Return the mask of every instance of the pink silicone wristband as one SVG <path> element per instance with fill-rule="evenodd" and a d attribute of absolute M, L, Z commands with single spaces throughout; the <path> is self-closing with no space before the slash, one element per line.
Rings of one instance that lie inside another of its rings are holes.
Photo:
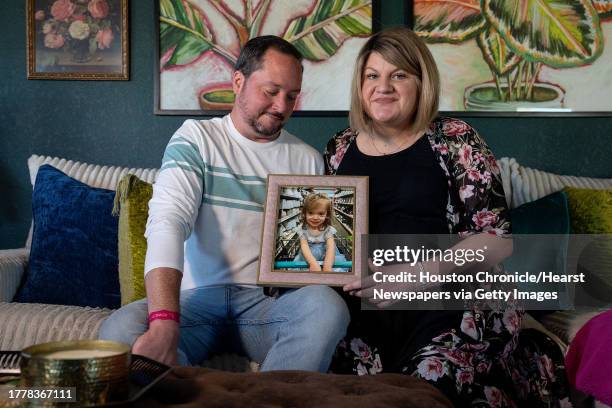
<path fill-rule="evenodd" d="M 155 320 L 173 320 L 177 322 L 180 322 L 180 317 L 179 313 L 167 310 L 157 310 L 159 311 L 151 312 L 148 317 L 148 322 L 150 323 Z"/>

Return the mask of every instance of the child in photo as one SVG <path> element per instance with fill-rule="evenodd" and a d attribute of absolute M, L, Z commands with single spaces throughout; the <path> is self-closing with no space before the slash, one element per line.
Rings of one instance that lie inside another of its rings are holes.
<path fill-rule="evenodd" d="M 300 251 L 293 260 L 296 262 L 306 262 L 310 271 L 326 271 L 347 272 L 347 268 L 333 268 L 334 262 L 341 262 L 347 260 L 339 251 L 335 244 L 334 238 L 337 230 L 331 225 L 332 217 L 332 203 L 328 196 L 321 194 L 310 194 L 304 200 L 301 217 L 302 227 L 298 230 L 298 234 L 300 241 Z M 318 262 L 323 261 L 322 267 Z"/>

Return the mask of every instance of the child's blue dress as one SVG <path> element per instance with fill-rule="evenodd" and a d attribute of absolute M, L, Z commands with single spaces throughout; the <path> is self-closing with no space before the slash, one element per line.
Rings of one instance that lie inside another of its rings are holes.
<path fill-rule="evenodd" d="M 324 261 L 326 250 L 326 242 L 329 237 L 335 237 L 336 230 L 333 226 L 328 226 L 318 235 L 312 235 L 305 227 L 298 230 L 299 239 L 306 239 L 311 252 L 314 258 L 318 261 Z M 346 257 L 342 254 L 340 252 L 337 246 L 334 247 L 336 251 L 335 256 L 334 263 L 346 261 Z M 307 262 L 300 250 L 294 259 L 294 262 Z M 333 272 L 348 272 L 349 268 L 333 268 Z"/>

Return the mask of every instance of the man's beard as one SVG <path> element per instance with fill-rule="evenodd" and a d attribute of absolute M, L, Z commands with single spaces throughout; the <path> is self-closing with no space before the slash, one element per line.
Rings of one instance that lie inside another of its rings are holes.
<path fill-rule="evenodd" d="M 272 125 L 267 127 L 260 122 L 256 119 L 249 118 L 248 121 L 249 125 L 253 128 L 260 134 L 267 136 L 272 136 L 277 134 L 281 129 L 284 123 L 281 118 L 278 125 Z"/>
<path fill-rule="evenodd" d="M 276 113 L 264 112 L 256 116 L 249 110 L 247 102 L 243 98 L 239 98 L 237 102 L 243 114 L 246 119 L 247 124 L 258 133 L 265 136 L 274 136 L 281 130 L 284 123 L 284 119 L 281 114 Z M 271 114 L 277 117 L 280 121 L 278 125 L 266 126 L 257 119 L 263 115 L 261 114 Z"/>

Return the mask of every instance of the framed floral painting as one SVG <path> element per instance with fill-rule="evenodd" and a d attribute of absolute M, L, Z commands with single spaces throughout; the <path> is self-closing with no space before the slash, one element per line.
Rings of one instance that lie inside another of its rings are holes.
<path fill-rule="evenodd" d="M 158 25 L 155 94 L 155 114 L 203 115 L 224 114 L 231 109 L 234 99 L 231 83 L 231 74 L 242 46 L 251 38 L 262 35 L 277 35 L 292 43 L 304 56 L 304 73 L 301 93 L 294 110 L 299 114 L 330 114 L 345 113 L 349 107 L 349 95 L 352 70 L 359 49 L 376 29 L 379 4 L 376 0 L 156 0 L 158 10 L 156 17 Z"/>
<path fill-rule="evenodd" d="M 27 0 L 27 79 L 96 80 L 128 80 L 128 0 Z"/>

